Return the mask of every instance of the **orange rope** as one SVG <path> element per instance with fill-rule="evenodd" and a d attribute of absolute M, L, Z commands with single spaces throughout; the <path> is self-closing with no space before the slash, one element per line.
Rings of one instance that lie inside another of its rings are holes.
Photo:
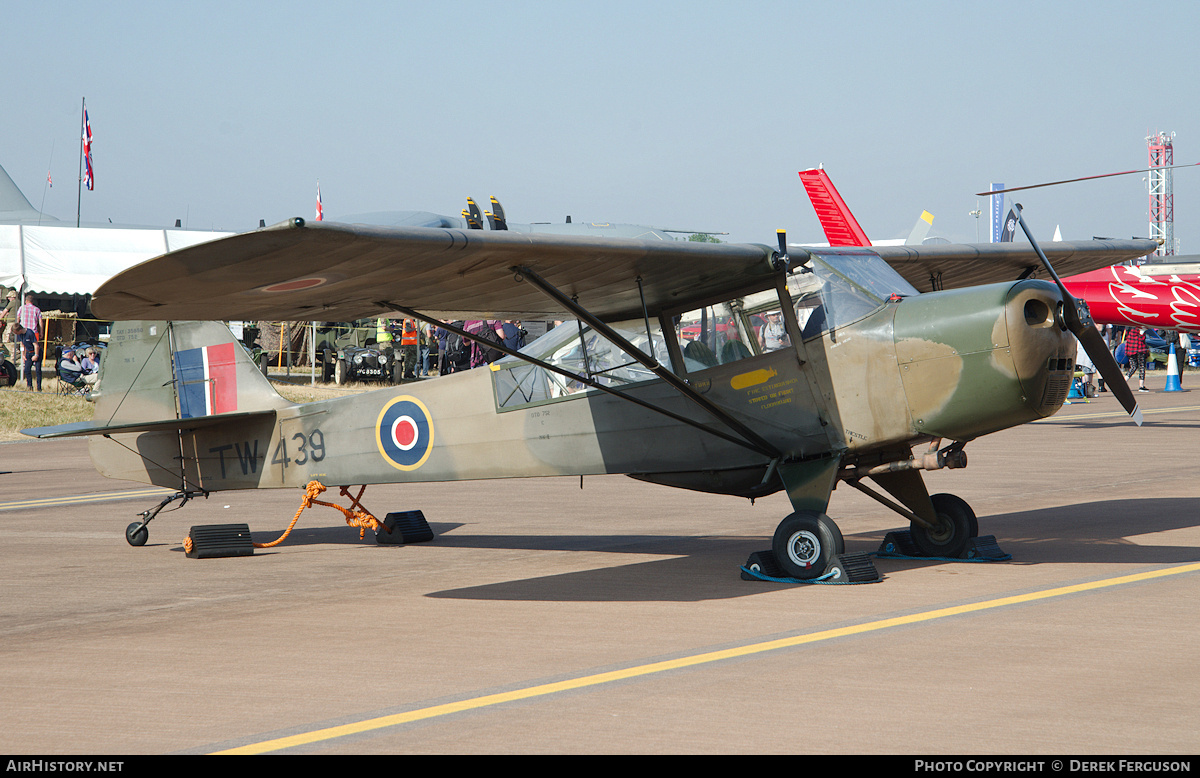
<path fill-rule="evenodd" d="M 337 504 L 322 501 L 315 498 L 326 490 L 326 486 L 315 480 L 308 483 L 300 507 L 297 511 L 290 525 L 280 538 L 272 542 L 263 544 L 255 543 L 255 548 L 266 548 L 274 546 L 282 542 L 290 533 L 296 524 L 303 510 L 316 504 L 335 508 L 342 512 L 348 525 L 360 529 L 360 539 L 364 539 L 366 528 L 377 532 L 381 527 L 390 532 L 378 519 L 364 509 L 356 509 L 360 506 L 359 499 L 365 490 L 365 485 L 361 488 L 357 497 L 351 497 L 353 510 L 349 510 Z M 340 487 L 343 495 L 349 496 L 345 487 Z"/>
<path fill-rule="evenodd" d="M 359 499 L 365 491 L 365 484 L 361 487 L 357 496 L 350 496 L 346 487 L 341 487 L 341 493 L 351 499 L 354 510 L 349 510 L 337 504 L 316 500 L 317 496 L 325 491 L 327 487 L 315 480 L 308 483 L 300 506 L 288 527 L 280 537 L 270 543 L 253 543 L 254 548 L 271 548 L 283 542 L 295 527 L 303 511 L 314 504 L 332 507 L 342 512 L 348 525 L 360 529 L 360 539 L 364 539 L 366 528 L 377 532 L 381 527 L 390 534 L 391 530 L 374 516 L 364 509 L 358 510 L 361 506 Z M 193 545 L 190 535 L 184 539 L 183 544 L 186 553 L 191 553 Z"/>

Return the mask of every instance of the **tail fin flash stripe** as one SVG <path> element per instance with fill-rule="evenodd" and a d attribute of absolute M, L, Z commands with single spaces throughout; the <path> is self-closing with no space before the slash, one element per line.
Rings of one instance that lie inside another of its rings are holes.
<path fill-rule="evenodd" d="M 189 418 L 237 411 L 236 343 L 225 343 L 180 351 L 175 353 L 175 371 L 181 418 Z"/>

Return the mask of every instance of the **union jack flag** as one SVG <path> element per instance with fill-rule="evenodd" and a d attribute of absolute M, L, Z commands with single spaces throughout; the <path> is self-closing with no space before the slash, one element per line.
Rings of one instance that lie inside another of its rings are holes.
<path fill-rule="evenodd" d="M 323 209 L 320 186 L 318 181 L 317 188 L 317 196 L 315 217 L 317 221 L 323 221 Z"/>
<path fill-rule="evenodd" d="M 92 157 L 92 143 L 93 139 L 90 121 L 86 108 L 84 109 L 84 134 L 83 138 L 85 165 L 85 183 L 90 192 L 94 190 L 94 175 Z"/>

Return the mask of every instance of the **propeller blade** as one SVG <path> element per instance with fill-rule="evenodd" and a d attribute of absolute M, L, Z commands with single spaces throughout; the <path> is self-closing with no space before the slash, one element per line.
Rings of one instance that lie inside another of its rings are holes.
<path fill-rule="evenodd" d="M 1166 170 L 1200 165 L 1200 163 L 1190 163 L 1186 164 L 1138 169 L 1083 177 L 1009 188 L 998 190 L 976 193 L 976 196 L 989 196 L 1030 189 L 1103 178 L 1149 172 L 1156 170 Z"/>
<path fill-rule="evenodd" d="M 469 215 L 467 216 L 468 226 L 469 229 L 483 229 L 483 221 L 482 212 L 472 198 L 467 197 Z"/>
<path fill-rule="evenodd" d="M 1095 326 L 1086 302 L 1072 296 L 1033 236 L 1023 219 L 1020 203 L 1014 205 L 1013 210 L 1020 225 L 1048 272 L 1058 287 L 1063 300 L 1063 323 L 1076 337 L 1122 406 L 1138 426 L 1142 426 L 1142 414 L 1118 364 Z"/>
<path fill-rule="evenodd" d="M 496 223 L 495 229 L 502 230 L 507 230 L 507 224 L 504 210 L 497 198 L 493 196 L 489 198 L 492 206 L 492 211 L 495 215 Z"/>
<path fill-rule="evenodd" d="M 1075 333 L 1081 344 L 1111 391 L 1138 426 L 1142 426 L 1142 415 L 1134 395 L 1120 367 L 1116 362 L 1099 331 L 1093 326 L 1087 326 L 1080 332 Z M 1097 359 L 1098 354 L 1103 356 Z"/>

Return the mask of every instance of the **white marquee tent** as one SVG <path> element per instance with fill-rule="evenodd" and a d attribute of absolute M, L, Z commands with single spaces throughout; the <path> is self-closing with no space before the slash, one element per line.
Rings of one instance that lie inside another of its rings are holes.
<path fill-rule="evenodd" d="M 47 295 L 92 294 L 103 283 L 126 268 L 167 252 L 226 236 L 233 233 L 163 229 L 81 228 L 62 226 L 0 225 L 0 285 Z"/>

